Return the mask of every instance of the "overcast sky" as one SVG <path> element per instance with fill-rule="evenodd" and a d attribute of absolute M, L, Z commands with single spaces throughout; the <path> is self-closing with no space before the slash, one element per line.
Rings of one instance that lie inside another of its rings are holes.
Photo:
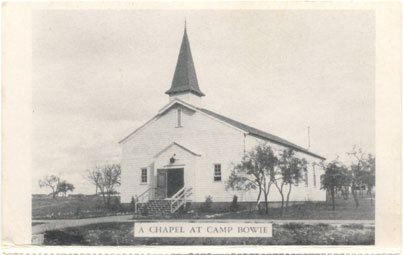
<path fill-rule="evenodd" d="M 375 96 L 374 85 L 375 47 L 374 14 L 369 11 L 275 11 L 190 11 L 144 10 L 140 11 L 70 10 L 35 11 L 33 23 L 33 193 L 49 192 L 38 188 L 38 180 L 46 174 L 56 174 L 75 185 L 77 193 L 91 193 L 95 190 L 85 178 L 87 169 L 106 162 L 119 162 L 120 152 L 118 141 L 151 118 L 168 102 L 168 96 L 163 93 L 170 87 L 178 55 L 186 17 L 190 43 L 200 88 L 207 95 L 203 99 L 203 107 L 279 136 L 304 147 L 308 146 L 307 127 L 311 130 L 311 150 L 331 160 L 338 155 L 342 157 L 356 144 L 368 152 L 374 153 Z"/>

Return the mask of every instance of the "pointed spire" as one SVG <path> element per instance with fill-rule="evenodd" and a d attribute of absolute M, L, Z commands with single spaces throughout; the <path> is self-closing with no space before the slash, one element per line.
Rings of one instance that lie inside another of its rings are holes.
<path fill-rule="evenodd" d="M 198 83 L 194 65 L 190 48 L 189 40 L 188 40 L 186 24 L 186 18 L 185 21 L 185 25 L 183 38 L 176 67 L 171 87 L 168 91 L 164 92 L 171 96 L 171 95 L 188 92 L 193 93 L 199 96 L 205 96 L 200 90 Z"/>

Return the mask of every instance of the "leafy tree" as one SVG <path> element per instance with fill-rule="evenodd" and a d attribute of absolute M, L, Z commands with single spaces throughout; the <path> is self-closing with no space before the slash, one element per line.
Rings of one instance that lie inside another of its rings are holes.
<path fill-rule="evenodd" d="M 73 184 L 69 183 L 66 181 L 60 181 L 57 186 L 57 192 L 59 193 L 63 193 L 65 197 L 67 196 L 67 192 L 71 191 L 72 192 L 73 192 L 75 188 Z"/>
<path fill-rule="evenodd" d="M 279 170 L 277 180 L 274 184 L 280 193 L 281 197 L 281 206 L 280 215 L 282 216 L 284 211 L 285 193 L 284 187 L 288 185 L 288 190 L 286 200 L 286 208 L 287 210 L 292 187 L 293 185 L 297 184 L 301 181 L 303 177 L 302 172 L 306 169 L 307 165 L 307 161 L 304 159 L 300 159 L 295 156 L 295 152 L 291 149 L 283 151 L 279 160 Z"/>
<path fill-rule="evenodd" d="M 343 170 L 342 187 L 340 188 L 342 195 L 345 200 L 347 200 L 349 196 L 349 190 L 352 184 L 353 180 L 353 178 L 352 171 L 348 171 L 347 167 L 346 169 Z"/>
<path fill-rule="evenodd" d="M 350 167 L 352 171 L 353 175 L 352 186 L 352 191 L 357 207 L 359 206 L 358 196 L 356 192 L 361 186 L 365 185 L 367 188 L 367 193 L 371 199 L 371 205 L 373 205 L 372 190 L 375 185 L 375 169 L 376 163 L 375 158 L 372 154 L 368 154 L 364 153 L 362 149 L 354 146 L 352 151 L 347 154 L 352 156 L 354 160 Z"/>
<path fill-rule="evenodd" d="M 227 189 L 229 188 L 237 190 L 244 190 L 257 189 L 259 190 L 257 198 L 257 205 L 259 205 L 261 196 L 263 193 L 265 204 L 265 213 L 269 214 L 268 199 L 271 186 L 276 182 L 275 178 L 277 170 L 278 159 L 275 155 L 273 149 L 265 144 L 261 144 L 245 154 L 241 162 L 234 167 L 227 182 Z"/>
<path fill-rule="evenodd" d="M 60 182 L 60 178 L 54 175 L 48 175 L 50 176 L 46 176 L 41 180 L 39 180 L 39 184 L 40 188 L 49 188 L 53 191 L 49 194 L 52 194 L 52 197 L 55 198 L 58 193 L 57 186 L 58 188 L 58 183 Z"/>
<path fill-rule="evenodd" d="M 121 185 L 121 169 L 119 164 L 108 164 L 101 166 L 95 166 L 90 172 L 89 170 L 88 179 L 97 186 L 100 191 L 103 198 L 104 204 L 106 208 L 110 208 L 111 195 L 116 193 L 116 187 Z"/>
<path fill-rule="evenodd" d="M 325 174 L 321 176 L 321 189 L 324 189 L 331 194 L 332 200 L 332 209 L 335 210 L 335 196 L 336 192 L 342 188 L 345 184 L 347 171 L 348 171 L 346 167 L 339 162 L 335 160 L 335 161 L 323 166 L 325 170 Z"/>
<path fill-rule="evenodd" d="M 370 197 L 371 203 L 371 205 L 373 205 L 373 201 L 372 190 L 375 185 L 375 175 L 376 161 L 374 156 L 371 155 L 373 154 L 368 154 L 368 158 L 366 160 L 364 164 L 364 169 L 367 169 L 361 177 L 361 182 L 366 185 L 367 189 L 367 193 Z"/>

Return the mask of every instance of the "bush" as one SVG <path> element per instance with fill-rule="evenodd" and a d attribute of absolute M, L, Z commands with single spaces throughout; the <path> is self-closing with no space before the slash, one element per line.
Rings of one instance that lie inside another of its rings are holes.
<path fill-rule="evenodd" d="M 147 204 L 144 204 L 141 209 L 141 215 L 144 216 L 148 216 L 149 215 L 148 206 Z"/>
<path fill-rule="evenodd" d="M 178 213 L 181 214 L 186 214 L 188 213 L 190 204 L 186 204 L 182 205 L 178 210 Z"/>
<path fill-rule="evenodd" d="M 235 195 L 234 194 L 232 202 L 229 209 L 230 209 L 231 212 L 235 212 L 239 210 L 238 197 Z"/>
<path fill-rule="evenodd" d="M 133 196 L 131 198 L 130 207 L 130 211 L 134 212 L 135 210 L 135 200 Z"/>
<path fill-rule="evenodd" d="M 205 202 L 201 205 L 200 210 L 202 212 L 212 212 L 212 202 L 213 204 L 212 198 L 211 196 L 207 196 Z"/>
<path fill-rule="evenodd" d="M 121 210 L 121 206 L 120 201 L 119 199 L 111 199 L 110 209 L 113 211 L 119 211 Z"/>
<path fill-rule="evenodd" d="M 79 204 L 76 208 L 75 213 L 74 211 L 74 215 L 79 217 L 80 215 L 81 217 L 81 207 Z"/>
<path fill-rule="evenodd" d="M 360 229 L 360 230 L 364 229 L 364 225 L 363 224 L 359 224 L 353 223 L 351 224 L 344 224 L 340 226 L 343 228 L 356 229 Z"/>
<path fill-rule="evenodd" d="M 305 227 L 305 224 L 301 223 L 285 223 L 287 224 L 283 224 L 283 228 L 285 229 L 292 230 L 301 229 Z"/>

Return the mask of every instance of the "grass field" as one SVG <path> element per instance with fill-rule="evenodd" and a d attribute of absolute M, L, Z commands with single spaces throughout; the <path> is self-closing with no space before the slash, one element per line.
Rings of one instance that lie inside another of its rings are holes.
<path fill-rule="evenodd" d="M 268 219 L 317 220 L 375 220 L 375 205 L 371 205 L 370 200 L 365 197 L 360 199 L 360 206 L 356 207 L 352 198 L 345 200 L 339 197 L 336 201 L 336 209 L 333 211 L 330 204 L 326 207 L 325 202 L 316 203 L 310 202 L 306 202 L 302 204 L 290 206 L 281 218 L 280 215 L 280 208 L 270 208 L 269 215 L 254 210 L 250 210 L 235 212 L 217 213 L 213 211 L 208 213 L 195 211 L 190 213 L 159 216 L 148 216 L 139 218 L 154 219 L 164 218 L 177 219 L 203 219 L 207 218 L 226 219 Z M 83 197 L 62 198 L 58 197 L 54 199 L 50 197 L 42 198 L 33 197 L 32 202 L 32 218 L 37 220 L 44 219 L 73 219 L 99 217 L 113 215 L 128 214 L 129 212 L 120 206 L 118 197 L 113 197 L 112 205 L 110 209 L 105 209 L 102 198 L 98 196 L 81 196 Z"/>
<path fill-rule="evenodd" d="M 273 224 L 273 236 L 266 238 L 135 238 L 133 232 L 133 223 L 102 223 L 84 226 L 44 232 L 44 245 L 370 245 L 374 244 L 375 235 L 373 226 L 365 226 L 361 224 L 340 225 L 291 223 L 283 224 Z"/>
<path fill-rule="evenodd" d="M 33 197 L 32 200 L 32 219 L 71 219 L 95 217 L 120 214 L 125 212 L 119 206 L 119 197 L 112 197 L 111 205 L 112 203 L 111 209 L 107 209 L 106 210 L 101 196 L 83 196 L 81 197 L 67 197 L 69 198 L 59 197 L 54 198 L 48 197 L 43 198 Z"/>
<path fill-rule="evenodd" d="M 273 219 L 312 220 L 375 220 L 375 205 L 371 205 L 371 201 L 364 196 L 360 201 L 360 206 L 356 207 L 353 199 L 345 200 L 339 197 L 336 201 L 336 207 L 333 212 L 330 202 L 327 207 L 325 202 L 316 203 L 308 202 L 302 204 L 290 206 L 288 210 L 280 218 L 280 208 L 271 208 L 269 211 L 269 215 L 255 211 L 246 211 L 235 213 L 225 214 L 221 216 L 217 216 L 218 219 Z"/>
<path fill-rule="evenodd" d="M 276 207 L 269 210 L 269 214 L 267 216 L 263 211 L 259 212 L 255 210 L 244 210 L 236 212 L 200 212 L 195 211 L 186 213 L 160 216 L 134 216 L 135 219 L 217 219 L 271 219 L 294 220 L 375 220 L 375 205 L 371 205 L 370 200 L 363 196 L 360 201 L 360 206 L 356 207 L 352 198 L 345 200 L 341 198 L 336 198 L 336 209 L 333 211 L 330 203 L 327 207 L 325 202 L 306 202 L 302 204 L 294 205 L 290 206 L 286 212 L 280 218 L 280 208 Z"/>

